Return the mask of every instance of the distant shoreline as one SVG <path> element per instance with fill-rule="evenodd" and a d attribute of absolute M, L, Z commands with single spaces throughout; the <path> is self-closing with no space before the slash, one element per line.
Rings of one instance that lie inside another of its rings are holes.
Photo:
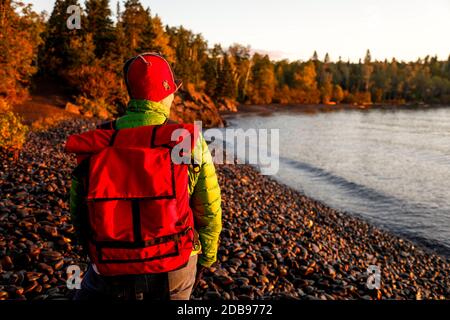
<path fill-rule="evenodd" d="M 238 106 L 237 112 L 227 111 L 221 111 L 220 114 L 226 118 L 238 114 L 256 113 L 262 115 L 269 115 L 274 112 L 283 111 L 288 111 L 299 112 L 307 114 L 311 114 L 327 112 L 332 112 L 348 110 L 358 110 L 362 111 L 377 110 L 424 110 L 444 108 L 449 107 L 449 106 L 437 104 L 408 103 L 410 104 L 401 104 L 397 105 L 391 104 L 376 104 L 366 105 L 344 104 L 329 105 L 323 104 L 280 104 L 258 105 L 248 105 L 242 104 Z"/>

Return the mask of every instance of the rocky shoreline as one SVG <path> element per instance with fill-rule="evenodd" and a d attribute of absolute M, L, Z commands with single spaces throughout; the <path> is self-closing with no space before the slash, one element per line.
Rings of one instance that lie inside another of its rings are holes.
<path fill-rule="evenodd" d="M 380 230 L 361 220 L 336 211 L 266 177 L 262 176 L 252 167 L 244 165 L 221 165 L 217 167 L 223 197 L 223 229 L 217 264 L 208 271 L 193 295 L 195 299 L 426 299 L 450 299 L 450 261 L 444 258 L 416 247 L 410 242 Z M 32 132 L 18 160 L 14 161 L 8 152 L 0 152 L 0 299 L 29 300 L 70 299 L 73 292 L 66 288 L 66 268 L 72 264 L 77 264 L 84 270 L 86 266 L 86 259 L 76 241 L 68 207 L 69 177 L 75 163 L 74 158 L 64 153 L 63 144 L 67 135 L 93 128 L 95 123 L 91 120 L 73 119 L 47 131 Z M 371 290 L 366 287 L 368 265 L 377 265 L 381 272 L 381 288 Z"/>

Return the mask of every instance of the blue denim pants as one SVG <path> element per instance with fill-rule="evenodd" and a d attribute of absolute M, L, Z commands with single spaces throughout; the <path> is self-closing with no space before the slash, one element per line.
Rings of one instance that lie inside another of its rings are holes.
<path fill-rule="evenodd" d="M 190 257 L 187 265 L 180 269 L 166 273 L 156 274 L 134 275 L 107 277 L 101 275 L 94 271 L 92 265 L 89 266 L 87 271 L 83 278 L 81 285 L 81 289 L 75 293 L 74 300 L 189 300 L 195 281 L 197 266 L 197 255 Z"/>

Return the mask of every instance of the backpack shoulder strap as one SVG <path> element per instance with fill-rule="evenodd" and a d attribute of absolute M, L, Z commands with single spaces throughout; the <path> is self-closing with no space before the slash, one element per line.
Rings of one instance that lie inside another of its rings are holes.
<path fill-rule="evenodd" d="M 84 192 L 83 196 L 86 196 L 87 194 L 88 187 L 89 183 L 88 178 L 89 180 L 89 163 L 90 157 L 87 157 L 81 161 L 75 168 L 72 172 L 72 176 L 78 179 L 78 181 L 82 182 Z"/>
<path fill-rule="evenodd" d="M 172 120 L 168 118 L 167 118 L 165 122 L 163 123 L 166 124 L 180 124 L 176 121 Z"/>
<path fill-rule="evenodd" d="M 89 157 L 81 161 L 75 168 L 72 172 L 72 177 L 78 179 L 76 180 L 80 183 L 78 191 L 81 199 L 76 211 L 71 214 L 78 216 L 77 234 L 84 253 L 88 255 L 88 247 L 89 239 L 93 236 L 91 235 L 92 231 L 89 222 L 89 211 L 87 203 L 87 196 L 89 185 Z"/>
<path fill-rule="evenodd" d="M 102 124 L 97 125 L 97 129 L 106 130 L 115 130 L 116 128 L 116 120 L 112 120 L 114 121 L 109 121 L 101 123 Z"/>

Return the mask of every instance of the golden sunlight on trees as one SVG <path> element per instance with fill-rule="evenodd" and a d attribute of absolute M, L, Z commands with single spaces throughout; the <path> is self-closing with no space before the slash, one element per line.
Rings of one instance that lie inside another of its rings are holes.
<path fill-rule="evenodd" d="M 289 103 L 294 104 L 343 103 L 360 104 L 383 103 L 398 104 L 408 102 L 419 103 L 450 104 L 450 59 L 441 62 L 435 57 L 428 56 L 413 62 L 393 61 L 374 61 L 369 50 L 359 62 L 343 61 L 340 57 L 335 63 L 328 53 L 321 59 L 315 51 L 309 61 L 271 61 L 268 56 L 252 52 L 251 47 L 235 44 L 225 49 L 218 45 L 209 45 L 201 34 L 197 34 L 181 26 L 177 27 L 163 25 L 160 18 L 138 0 L 125 0 L 123 7 L 117 4 L 117 11 L 114 18 L 108 0 L 86 0 L 81 19 L 82 29 L 69 30 L 66 25 L 68 6 L 81 4 L 79 0 L 56 0 L 48 20 L 32 11 L 31 7 L 22 5 L 14 0 L 1 1 L 0 32 L 0 96 L 10 103 L 16 103 L 26 98 L 28 90 L 33 84 L 33 76 L 37 71 L 40 79 L 50 79 L 62 85 L 81 109 L 82 114 L 106 117 L 121 113 L 128 101 L 122 73 L 123 62 L 130 57 L 139 53 L 155 51 L 164 55 L 173 66 L 177 78 L 183 79 L 185 91 L 192 90 L 214 104 L 229 107 L 238 103 L 251 104 Z"/>
<path fill-rule="evenodd" d="M 249 83 L 248 98 L 251 103 L 258 104 L 269 104 L 272 102 L 275 91 L 275 78 L 273 65 L 270 60 L 268 56 L 260 56 L 259 54 L 255 54 L 252 59 L 252 74 Z"/>
<path fill-rule="evenodd" d="M 341 87 L 340 85 L 334 85 L 333 90 L 332 99 L 335 103 L 339 103 L 338 104 L 342 102 L 344 98 L 344 92 Z"/>
<path fill-rule="evenodd" d="M 0 5 L 0 10 L 1 14 L 0 21 L 0 96 L 6 99 L 10 102 L 18 102 L 24 100 L 27 96 L 29 88 L 31 84 L 31 77 L 37 72 L 37 50 L 41 42 L 40 34 L 43 29 L 43 22 L 42 18 L 31 10 L 30 6 L 24 6 L 15 1 L 5 0 Z"/>
<path fill-rule="evenodd" d="M 28 127 L 23 124 L 20 117 L 13 113 L 10 105 L 5 99 L 0 97 L 0 149 L 20 149 L 25 141 L 26 135 L 28 131 Z"/>

